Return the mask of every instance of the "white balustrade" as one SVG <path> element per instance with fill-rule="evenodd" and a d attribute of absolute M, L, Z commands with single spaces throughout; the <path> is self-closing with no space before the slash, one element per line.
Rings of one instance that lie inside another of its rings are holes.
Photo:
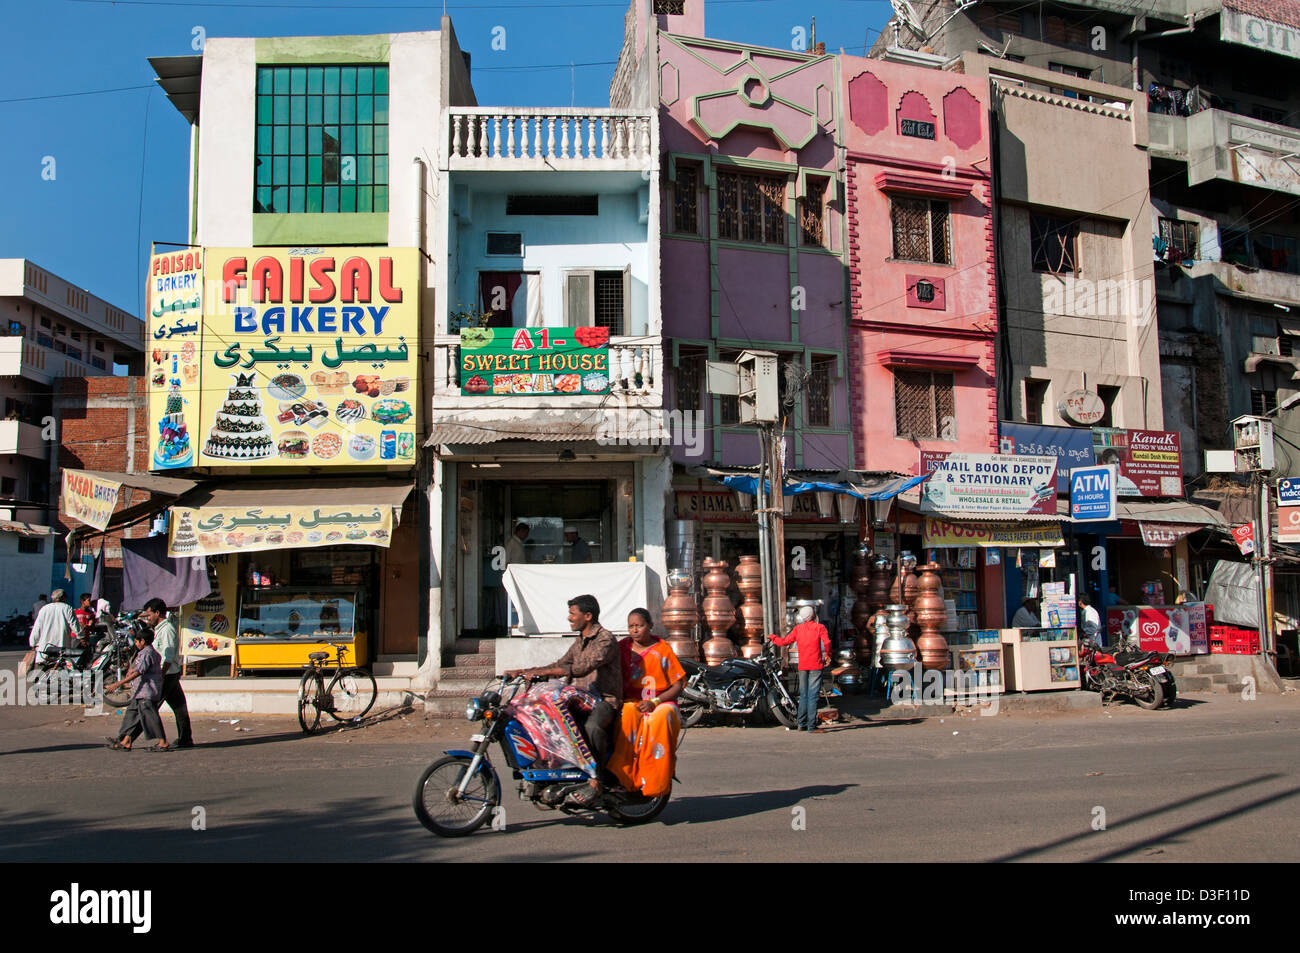
<path fill-rule="evenodd" d="M 510 160 L 602 161 L 636 162 L 649 159 L 652 151 L 652 115 L 610 110 L 556 110 L 467 108 L 451 109 L 449 136 L 451 161 L 472 160 L 475 166 Z"/>

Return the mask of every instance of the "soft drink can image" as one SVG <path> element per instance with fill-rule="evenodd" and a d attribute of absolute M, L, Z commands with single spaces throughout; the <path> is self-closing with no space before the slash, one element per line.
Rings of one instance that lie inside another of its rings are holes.
<path fill-rule="evenodd" d="M 407 432 L 398 435 L 397 453 L 400 458 L 410 458 L 414 456 L 414 434 Z"/>
<path fill-rule="evenodd" d="M 397 439 L 395 431 L 389 430 L 385 430 L 381 432 L 380 443 L 380 451 L 379 455 L 381 459 L 395 459 L 396 455 Z"/>

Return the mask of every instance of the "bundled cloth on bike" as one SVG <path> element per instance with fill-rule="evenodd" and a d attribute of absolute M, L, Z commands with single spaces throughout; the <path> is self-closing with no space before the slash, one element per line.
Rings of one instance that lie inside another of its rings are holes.
<path fill-rule="evenodd" d="M 597 774 L 597 765 L 572 713 L 575 709 L 584 716 L 590 713 L 601 700 L 599 695 L 552 680 L 532 687 L 524 698 L 511 706 L 513 716 L 519 721 L 538 750 L 538 757 L 531 767 L 538 768 L 576 767 L 594 779 Z"/>
<path fill-rule="evenodd" d="M 670 645 L 661 638 L 642 655 L 635 651 L 631 639 L 622 642 L 625 701 L 621 710 L 621 727 L 608 768 L 625 788 L 639 790 L 645 797 L 656 797 L 670 792 L 675 770 L 675 753 L 681 726 L 680 712 L 675 702 L 658 703 L 648 714 L 638 708 L 640 702 L 653 699 L 686 675 Z"/>

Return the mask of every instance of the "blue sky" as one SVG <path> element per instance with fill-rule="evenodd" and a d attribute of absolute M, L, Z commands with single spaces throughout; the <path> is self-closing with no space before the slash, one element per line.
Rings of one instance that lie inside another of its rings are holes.
<path fill-rule="evenodd" d="M 441 3 L 277 0 L 213 0 L 204 4 L 187 0 L 0 0 L 6 31 L 0 42 L 0 122 L 6 134 L 0 150 L 0 180 L 8 184 L 0 203 L 0 257 L 26 257 L 120 307 L 139 314 L 145 265 L 151 241 L 183 241 L 186 231 L 188 125 L 154 85 L 147 57 L 193 54 L 197 27 L 208 36 L 253 36 L 358 34 L 438 29 Z M 622 22 L 627 3 L 620 0 L 477 0 L 446 5 L 462 47 L 472 53 L 475 94 L 483 105 L 607 106 L 609 82 L 622 41 Z M 818 37 L 830 50 L 861 54 L 869 29 L 872 40 L 891 12 L 887 0 L 710 0 L 706 9 L 706 33 L 719 39 L 790 48 L 794 29 L 816 16 Z M 495 27 L 505 27 L 506 50 L 491 49 Z"/>

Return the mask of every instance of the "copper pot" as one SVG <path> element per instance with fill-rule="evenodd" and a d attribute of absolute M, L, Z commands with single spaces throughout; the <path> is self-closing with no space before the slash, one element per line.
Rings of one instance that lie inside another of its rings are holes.
<path fill-rule="evenodd" d="M 695 598 L 690 592 L 691 579 L 688 574 L 669 574 L 669 592 L 665 600 L 661 614 L 663 624 L 668 633 L 666 640 L 679 659 L 698 660 L 700 656 L 693 631 L 699 619 L 699 609 Z"/>
<path fill-rule="evenodd" d="M 710 632 L 710 638 L 705 641 L 703 648 L 706 663 L 712 666 L 736 655 L 735 647 L 726 634 L 736 619 L 736 608 L 727 594 L 730 578 L 727 572 L 728 565 L 726 561 L 706 558 L 703 564 L 706 574 L 703 580 L 705 595 L 701 608 L 704 621 Z"/>
<path fill-rule="evenodd" d="M 943 670 L 949 667 L 949 656 L 947 643 L 940 630 L 946 618 L 946 611 L 938 563 L 929 563 L 922 567 L 916 582 L 916 596 L 914 602 L 914 612 L 921 634 L 916 640 L 917 651 L 924 670 Z"/>
<path fill-rule="evenodd" d="M 742 618 L 745 637 L 745 642 L 741 649 L 741 655 L 746 658 L 755 658 L 762 654 L 763 634 L 763 609 L 759 594 L 762 586 L 761 567 L 757 557 L 750 555 L 743 555 L 739 559 L 735 573 L 736 585 L 743 598 L 739 611 Z"/>

